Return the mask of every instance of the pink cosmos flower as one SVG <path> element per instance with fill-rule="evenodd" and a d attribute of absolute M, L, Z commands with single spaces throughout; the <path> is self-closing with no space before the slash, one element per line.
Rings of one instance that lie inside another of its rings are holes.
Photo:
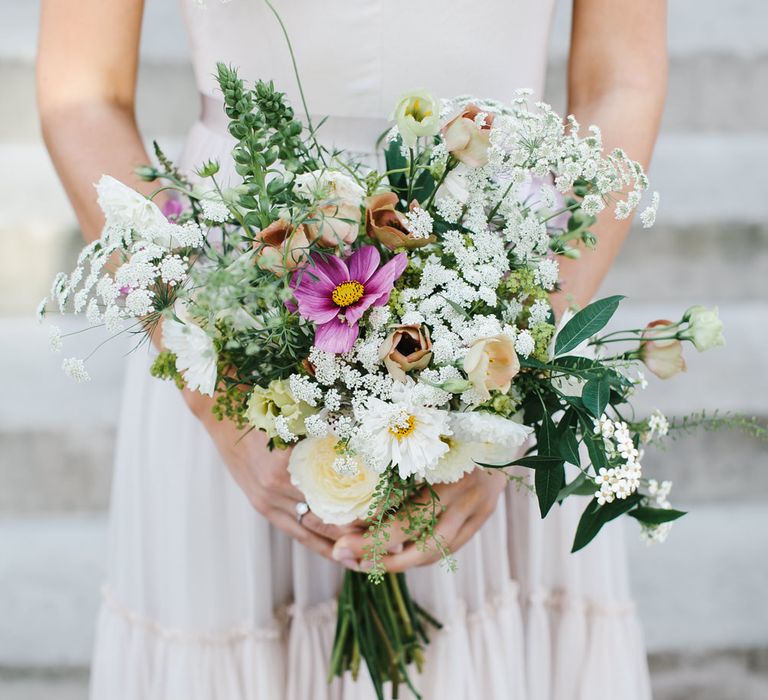
<path fill-rule="evenodd" d="M 299 313 L 303 317 L 314 322 L 316 326 L 314 344 L 318 349 L 337 354 L 348 352 L 352 347 L 359 334 L 358 322 L 366 310 L 374 306 L 381 306 L 387 303 L 395 281 L 403 272 L 407 264 L 407 257 L 402 252 L 380 267 L 380 253 L 374 246 L 368 245 L 359 248 L 344 260 L 335 256 L 311 255 L 312 262 L 294 273 L 291 283 Z"/>

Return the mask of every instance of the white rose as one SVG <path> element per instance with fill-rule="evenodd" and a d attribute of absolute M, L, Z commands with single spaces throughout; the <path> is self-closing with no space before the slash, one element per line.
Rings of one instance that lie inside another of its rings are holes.
<path fill-rule="evenodd" d="M 725 346 L 725 340 L 722 331 L 724 327 L 718 315 L 718 308 L 708 309 L 697 304 L 688 309 L 683 316 L 683 320 L 687 321 L 690 325 L 682 336 L 692 341 L 697 350 L 701 352 L 717 346 Z"/>
<path fill-rule="evenodd" d="M 342 474 L 334 468 L 334 463 L 339 456 L 335 449 L 338 440 L 332 436 L 322 438 L 308 438 L 301 441 L 293 448 L 288 465 L 292 483 L 302 491 L 311 510 L 323 521 L 328 524 L 342 525 L 366 517 L 379 476 L 368 469 L 358 462 L 357 474 L 350 474 L 347 469 Z"/>

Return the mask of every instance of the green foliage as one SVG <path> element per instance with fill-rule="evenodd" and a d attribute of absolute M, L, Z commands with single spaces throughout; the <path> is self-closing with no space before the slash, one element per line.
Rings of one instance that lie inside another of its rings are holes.
<path fill-rule="evenodd" d="M 585 407 L 595 418 L 599 418 L 604 412 L 608 404 L 610 393 L 610 383 L 605 377 L 598 379 L 590 379 L 584 386 L 582 392 L 582 401 Z"/>
<path fill-rule="evenodd" d="M 621 294 L 599 300 L 589 305 L 575 314 L 559 333 L 555 342 L 555 355 L 559 356 L 575 348 L 582 342 L 601 330 L 608 322 L 615 312 L 620 302 L 624 298 Z"/>
<path fill-rule="evenodd" d="M 600 506 L 595 498 L 590 501 L 583 512 L 578 524 L 571 552 L 575 552 L 583 548 L 595 537 L 605 524 L 631 510 L 637 506 L 643 497 L 638 493 L 633 493 L 625 499 L 618 499 Z"/>
<path fill-rule="evenodd" d="M 178 371 L 176 367 L 176 355 L 168 350 L 164 350 L 158 354 L 150 368 L 150 372 L 151 376 L 161 379 L 173 381 L 180 390 L 185 387 L 185 382 L 182 376 Z"/>
<path fill-rule="evenodd" d="M 686 514 L 686 512 L 673 509 L 656 508 L 647 506 L 641 506 L 629 512 L 628 515 L 647 525 L 657 525 L 676 520 Z"/>

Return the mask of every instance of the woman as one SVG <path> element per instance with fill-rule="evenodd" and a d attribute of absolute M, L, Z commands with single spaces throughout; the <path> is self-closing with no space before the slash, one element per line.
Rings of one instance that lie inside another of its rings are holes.
<path fill-rule="evenodd" d="M 207 400 L 149 378 L 147 354 L 136 353 L 129 362 L 114 484 L 109 576 L 99 627 L 92 681 L 92 700 L 257 700 L 373 697 L 367 679 L 326 681 L 326 666 L 333 634 L 333 600 L 343 567 L 358 568 L 363 538 L 356 528 L 327 527 L 310 513 L 297 522 L 295 506 L 304 498 L 287 480 L 285 452 L 268 452 L 260 434 L 240 435 L 233 425 L 214 420 Z M 426 668 L 418 680 L 424 699 L 646 700 L 649 689 L 639 629 L 627 592 L 620 530 L 608 528 L 585 552 L 567 554 L 580 507 L 571 501 L 542 523 L 527 491 L 504 490 L 506 479 L 477 470 L 457 484 L 441 486 L 441 530 L 458 557 L 458 573 L 449 574 L 432 565 L 436 555 L 420 551 L 400 532 L 394 532 L 388 568 L 408 572 L 414 596 L 446 624 L 430 645 Z M 370 150 L 401 90 L 422 85 L 439 95 L 472 93 L 505 99 L 519 86 L 542 90 L 552 1 L 506 0 L 439 2 L 283 0 L 277 6 L 291 34 L 311 110 L 330 117 L 319 136 L 328 143 L 363 153 Z M 40 110 L 46 142 L 87 238 L 97 237 L 102 222 L 91 185 L 104 172 L 147 191 L 131 174 L 136 165 L 149 162 L 133 114 L 142 4 L 141 0 L 43 0 L 38 73 Z M 665 3 L 628 0 L 575 0 L 569 71 L 569 110 L 583 123 L 600 124 L 607 147 L 620 143 L 634 159 L 648 163 L 659 123 L 666 78 Z M 246 78 L 271 78 L 299 104 L 287 48 L 273 16 L 260 0 L 235 0 L 202 8 L 184 1 L 203 110 L 188 139 L 182 165 L 186 170 L 212 157 L 225 161 L 231 144 L 212 76 L 216 60 L 234 64 Z M 564 291 L 552 300 L 559 312 L 572 301 L 582 306 L 592 297 L 621 245 L 628 223 L 606 219 L 598 224 L 599 248 L 561 266 Z"/>

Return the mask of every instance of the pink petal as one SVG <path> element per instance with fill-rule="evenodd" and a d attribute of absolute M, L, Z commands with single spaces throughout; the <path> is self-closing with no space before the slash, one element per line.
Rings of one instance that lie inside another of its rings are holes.
<path fill-rule="evenodd" d="M 370 294 L 366 294 L 354 304 L 342 310 L 349 323 L 357 323 L 360 319 L 365 311 L 378 302 L 383 293 L 385 297 L 384 302 L 385 304 L 389 294 L 385 292 L 377 292 Z"/>
<path fill-rule="evenodd" d="M 314 344 L 318 349 L 336 354 L 348 352 L 353 346 L 359 334 L 359 328 L 357 324 L 350 325 L 336 318 L 335 319 L 323 324 L 317 326 L 315 332 Z"/>
<path fill-rule="evenodd" d="M 315 254 L 311 257 L 316 266 L 306 269 L 311 274 L 316 273 L 319 278 L 325 277 L 334 287 L 343 282 L 351 279 L 349 269 L 342 259 L 334 255 L 327 255 L 321 258 L 321 256 Z"/>
<path fill-rule="evenodd" d="M 369 280 L 376 270 L 380 262 L 380 255 L 378 250 L 372 245 L 365 245 L 356 250 L 346 261 L 349 271 L 351 280 L 356 280 L 364 284 Z"/>
<path fill-rule="evenodd" d="M 400 253 L 394 257 L 377 271 L 368 281 L 365 285 L 366 294 L 379 295 L 373 304 L 379 306 L 386 303 L 395 281 L 402 273 L 407 265 L 407 255 Z"/>
<path fill-rule="evenodd" d="M 326 323 L 338 315 L 339 309 L 333 302 L 329 295 L 318 294 L 311 291 L 300 288 L 294 292 L 300 315 L 316 323 Z"/>

